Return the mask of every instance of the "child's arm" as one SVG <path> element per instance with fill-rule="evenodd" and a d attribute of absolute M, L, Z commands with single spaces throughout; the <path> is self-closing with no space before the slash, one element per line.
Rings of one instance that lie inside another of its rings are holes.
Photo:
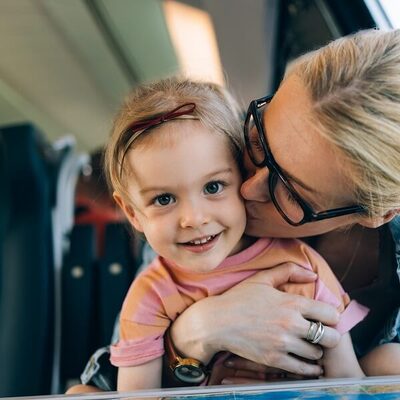
<path fill-rule="evenodd" d="M 137 390 L 159 388 L 161 387 L 162 365 L 162 357 L 160 357 L 151 361 L 141 365 L 130 367 L 119 367 L 118 373 L 117 391 L 132 391 Z"/>
<path fill-rule="evenodd" d="M 388 343 L 379 346 L 375 348 L 362 358 L 360 360 L 360 364 L 367 375 L 368 376 L 398 375 L 400 375 L 400 343 Z"/>
<path fill-rule="evenodd" d="M 336 347 L 331 349 L 325 349 L 322 361 L 324 370 L 324 377 L 329 378 L 361 377 L 365 376 L 362 370 L 355 354 L 350 335 L 349 333 L 345 333 Z"/>

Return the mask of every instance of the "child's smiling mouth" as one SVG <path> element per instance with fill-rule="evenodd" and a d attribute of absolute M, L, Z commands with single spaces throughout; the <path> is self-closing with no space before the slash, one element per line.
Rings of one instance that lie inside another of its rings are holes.
<path fill-rule="evenodd" d="M 193 252 L 202 252 L 207 251 L 213 248 L 221 234 L 222 233 L 217 233 L 219 234 L 204 236 L 200 238 L 194 239 L 190 241 L 180 243 L 178 244 Z"/>
<path fill-rule="evenodd" d="M 209 242 L 214 239 L 217 235 L 209 235 L 209 236 L 197 239 L 195 239 L 185 243 L 183 244 L 194 245 L 203 245 Z"/>

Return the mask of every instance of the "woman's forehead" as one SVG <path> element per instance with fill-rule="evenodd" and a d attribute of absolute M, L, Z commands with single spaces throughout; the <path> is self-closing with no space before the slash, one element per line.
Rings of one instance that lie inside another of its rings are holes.
<path fill-rule="evenodd" d="M 348 180 L 344 171 L 344 158 L 339 156 L 333 145 L 320 133 L 312 122 L 311 117 L 312 106 L 309 94 L 299 78 L 293 75 L 285 80 L 274 97 L 264 115 L 264 124 L 269 145 L 272 153 L 277 163 L 292 176 L 317 192 L 324 198 L 341 201 L 345 204 L 353 199 L 349 190 Z"/>

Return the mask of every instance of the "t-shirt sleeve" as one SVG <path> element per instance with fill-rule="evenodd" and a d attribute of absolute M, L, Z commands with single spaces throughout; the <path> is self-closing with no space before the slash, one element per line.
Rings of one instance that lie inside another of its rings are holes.
<path fill-rule="evenodd" d="M 356 325 L 364 319 L 370 310 L 356 301 L 351 299 L 345 291 L 325 260 L 317 252 L 305 245 L 304 250 L 308 257 L 314 271 L 318 276 L 315 286 L 314 299 L 321 301 L 336 307 L 341 314 L 339 323 L 334 327 L 342 334 L 348 332 Z"/>
<path fill-rule="evenodd" d="M 119 367 L 124 367 L 140 365 L 148 362 L 164 355 L 163 336 L 165 330 L 158 327 L 154 327 L 143 325 L 127 320 L 120 320 L 121 330 L 129 330 L 130 332 L 137 330 L 146 335 L 141 338 L 124 339 L 121 337 L 119 341 L 114 345 L 111 346 L 110 351 L 111 355 L 110 358 L 112 365 Z"/>
<path fill-rule="evenodd" d="M 132 284 L 125 299 L 122 309 L 120 319 L 120 336 L 119 340 L 116 344 L 111 346 L 111 355 L 110 359 L 112 364 L 118 367 L 134 366 L 143 364 L 162 356 L 164 353 L 164 345 L 163 336 L 171 321 L 171 317 L 166 309 L 164 298 L 169 298 L 176 295 L 176 288 L 168 284 L 168 279 L 163 279 L 159 272 L 148 270 L 139 275 Z"/>

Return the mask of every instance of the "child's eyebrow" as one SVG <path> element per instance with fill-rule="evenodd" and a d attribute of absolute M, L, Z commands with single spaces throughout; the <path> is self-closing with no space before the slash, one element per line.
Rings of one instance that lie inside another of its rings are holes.
<path fill-rule="evenodd" d="M 210 178 L 216 175 L 228 174 L 233 172 L 232 168 L 228 167 L 220 170 L 216 170 L 209 173 L 210 174 L 205 175 L 205 178 Z"/>
<path fill-rule="evenodd" d="M 139 190 L 140 195 L 144 195 L 150 192 L 167 192 L 171 190 L 171 188 L 163 186 L 152 186 L 148 187 L 145 187 Z M 229 167 L 230 168 L 226 168 L 213 171 L 209 173 L 204 176 L 204 180 L 210 179 L 213 177 L 218 176 L 216 175 L 231 174 L 233 171 L 233 169 Z"/>
<path fill-rule="evenodd" d="M 150 192 L 167 192 L 171 189 L 170 188 L 159 186 L 156 186 L 152 187 L 146 187 L 142 189 L 140 189 L 139 193 L 142 195 L 144 195 Z"/>

